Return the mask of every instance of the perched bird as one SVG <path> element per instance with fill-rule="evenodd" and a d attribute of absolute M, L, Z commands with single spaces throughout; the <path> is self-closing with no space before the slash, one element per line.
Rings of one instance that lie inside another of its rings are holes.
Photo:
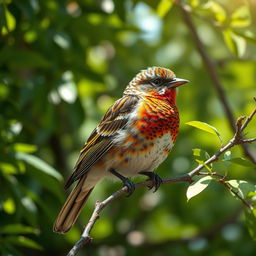
<path fill-rule="evenodd" d="M 176 88 L 179 86 L 188 82 L 188 80 L 177 78 L 171 70 L 160 67 L 151 67 L 137 74 L 128 85 L 123 93 L 123 97 L 116 101 L 108 110 L 83 147 L 72 174 L 66 183 L 65 188 L 66 190 L 73 182 L 78 181 L 75 187 L 68 197 L 55 222 L 53 229 L 55 232 L 64 233 L 70 229 L 76 220 L 85 202 L 96 184 L 103 178 L 107 176 L 115 176 L 121 180 L 128 188 L 128 193 L 131 194 L 135 188 L 134 184 L 127 178 L 136 175 L 140 174 L 148 176 L 152 181 L 156 191 L 162 182 L 161 178 L 153 172 L 166 158 L 170 152 L 176 140 L 179 126 L 179 114 L 176 105 Z"/>

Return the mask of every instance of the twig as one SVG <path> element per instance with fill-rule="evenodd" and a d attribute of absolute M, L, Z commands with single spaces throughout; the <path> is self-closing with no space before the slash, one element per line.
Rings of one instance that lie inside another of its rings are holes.
<path fill-rule="evenodd" d="M 236 129 L 235 123 L 235 119 L 231 109 L 231 107 L 229 103 L 223 86 L 217 72 L 217 66 L 216 64 L 211 58 L 208 54 L 205 47 L 202 42 L 194 25 L 188 10 L 187 11 L 186 5 L 183 5 L 181 0 L 175 2 L 180 6 L 180 7 L 186 24 L 191 33 L 193 39 L 206 68 L 213 83 L 212 84 L 216 91 L 225 112 L 230 126 L 234 133 Z M 253 163 L 256 163 L 256 159 L 250 151 L 248 147 L 243 143 L 241 143 L 244 153 Z"/>
<path fill-rule="evenodd" d="M 234 189 L 228 182 L 228 180 L 226 180 L 226 175 L 219 174 L 215 172 L 212 173 L 208 172 L 200 172 L 197 174 L 202 175 L 209 175 L 213 176 L 218 177 L 217 181 L 224 185 L 227 189 L 237 197 L 248 209 L 253 210 L 253 206 L 242 197 L 239 193 L 239 192 Z"/>
<path fill-rule="evenodd" d="M 239 193 L 238 191 L 234 190 L 234 189 L 227 181 L 223 180 L 220 182 L 232 193 L 248 208 L 251 210 L 253 210 L 254 209 L 252 205 L 245 200 Z"/>
<path fill-rule="evenodd" d="M 243 140 L 242 137 L 242 133 L 252 119 L 256 112 L 255 108 L 249 117 L 241 117 L 237 119 L 236 126 L 236 130 L 235 134 L 231 140 L 211 157 L 203 164 L 200 164 L 195 168 L 187 174 L 173 178 L 163 179 L 163 184 L 167 184 L 177 182 L 186 182 L 191 183 L 193 180 L 193 176 L 200 175 L 200 171 L 207 165 L 212 163 L 218 160 L 221 155 L 228 150 L 236 145 L 244 143 L 250 143 L 256 140 L 256 138 L 249 139 Z M 114 200 L 122 195 L 128 191 L 126 186 L 121 189 L 117 191 L 103 201 L 97 201 L 94 210 L 88 223 L 86 226 L 82 235 L 78 242 L 75 244 L 68 254 L 68 256 L 75 256 L 82 247 L 86 244 L 92 241 L 92 238 L 90 237 L 90 233 L 94 225 L 98 219 L 100 214 L 102 210 Z M 135 188 L 142 187 L 148 187 L 153 185 L 152 181 L 146 181 L 135 184 Z M 243 120 L 245 120 L 243 124 L 242 123 Z M 218 176 L 218 174 L 215 175 Z"/>

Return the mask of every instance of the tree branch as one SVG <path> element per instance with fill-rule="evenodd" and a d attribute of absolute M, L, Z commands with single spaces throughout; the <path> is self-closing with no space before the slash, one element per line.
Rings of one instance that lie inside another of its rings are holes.
<path fill-rule="evenodd" d="M 250 143 L 256 140 L 256 138 L 249 139 L 243 140 L 242 137 L 242 133 L 252 119 L 256 113 L 256 109 L 255 108 L 248 118 L 244 116 L 238 118 L 236 124 L 235 133 L 232 139 L 224 146 L 212 156 L 207 160 L 206 160 L 204 164 L 200 164 L 195 168 L 187 174 L 172 178 L 163 179 L 163 184 L 167 184 L 177 182 L 186 182 L 191 183 L 193 180 L 193 176 L 200 175 L 200 171 L 207 165 L 217 161 L 222 154 L 228 150 L 236 145 L 244 144 L 246 143 Z M 73 247 L 68 254 L 68 256 L 75 256 L 82 247 L 86 244 L 92 241 L 92 238 L 90 237 L 90 233 L 94 225 L 98 219 L 102 210 L 113 201 L 128 191 L 126 186 L 121 189 L 117 191 L 103 201 L 97 201 L 93 212 L 84 230 L 80 239 Z M 152 181 L 146 181 L 135 184 L 135 188 L 144 187 L 148 187 L 153 185 Z"/>
<path fill-rule="evenodd" d="M 235 119 L 226 95 L 224 88 L 218 75 L 216 62 L 214 62 L 208 54 L 204 45 L 198 34 L 193 22 L 189 13 L 190 9 L 185 5 L 183 5 L 181 0 L 177 1 L 176 1 L 182 12 L 184 19 L 184 21 L 190 31 L 198 51 L 201 56 L 201 57 L 210 77 L 212 81 L 212 84 L 216 91 L 225 113 L 229 122 L 231 129 L 232 129 L 234 133 L 236 129 L 235 123 Z M 244 153 L 253 163 L 256 163 L 256 159 L 250 151 L 246 144 L 245 143 L 241 143 Z"/>

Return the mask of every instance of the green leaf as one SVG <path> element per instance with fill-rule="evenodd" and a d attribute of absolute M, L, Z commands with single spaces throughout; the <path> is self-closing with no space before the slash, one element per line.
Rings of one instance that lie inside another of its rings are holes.
<path fill-rule="evenodd" d="M 227 151 L 225 152 L 223 157 L 225 158 L 223 159 L 227 161 L 231 159 L 232 155 L 231 151 Z"/>
<path fill-rule="evenodd" d="M 245 214 L 247 226 L 249 233 L 252 238 L 252 239 L 256 241 L 256 209 L 251 210 L 245 209 Z"/>
<path fill-rule="evenodd" d="M 255 33 L 251 32 L 253 31 L 247 30 L 243 30 L 242 32 L 240 31 L 234 31 L 232 32 L 239 36 L 244 38 L 247 42 L 252 42 L 250 43 L 256 44 L 256 38 Z"/>
<path fill-rule="evenodd" d="M 196 121 L 189 121 L 191 122 L 187 122 L 186 124 L 202 130 L 214 135 L 216 135 L 219 139 L 222 144 L 222 139 L 217 129 L 214 127 L 204 122 Z"/>
<path fill-rule="evenodd" d="M 231 30 L 229 29 L 227 29 L 223 31 L 224 41 L 225 39 L 226 44 L 232 53 L 236 55 L 237 57 L 241 57 L 244 55 L 246 48 L 246 40 L 242 37 L 235 33 Z"/>
<path fill-rule="evenodd" d="M 32 153 L 36 151 L 37 151 L 37 147 L 36 145 L 21 143 L 16 143 L 13 145 L 13 149 L 16 153 L 17 152 Z"/>
<path fill-rule="evenodd" d="M 215 19 L 221 23 L 223 23 L 226 19 L 226 15 L 227 17 L 225 9 L 218 3 L 215 1 L 207 1 L 207 3 L 202 7 L 207 10 L 207 9 L 211 11 L 215 18 Z"/>
<path fill-rule="evenodd" d="M 203 160 L 196 159 L 196 162 L 202 165 L 211 173 L 212 171 L 212 167 L 210 167 L 206 164 L 205 163 Z M 212 165 L 211 164 L 211 166 L 212 166 Z"/>
<path fill-rule="evenodd" d="M 39 158 L 35 156 L 23 153 L 16 153 L 15 155 L 17 159 L 22 160 L 31 166 L 31 168 L 27 168 L 26 173 L 29 175 L 40 184 L 40 185 L 48 190 L 55 195 L 61 200 L 63 199 L 63 194 L 61 190 L 60 189 L 60 184 L 63 180 L 62 176 L 52 167 Z"/>
<path fill-rule="evenodd" d="M 238 158 L 224 159 L 224 161 L 227 161 L 231 163 L 237 164 L 242 166 L 256 168 L 256 165 L 251 162 L 250 161 L 246 159 L 241 157 L 236 157 Z"/>
<path fill-rule="evenodd" d="M 11 243 L 16 245 L 25 247 L 34 249 L 41 250 L 43 249 L 41 245 L 40 245 L 36 242 L 26 237 L 22 236 L 8 236 L 5 240 L 5 242 Z"/>
<path fill-rule="evenodd" d="M 228 161 L 232 158 L 232 154 L 231 151 L 226 151 L 223 156 L 223 160 L 225 163 L 226 167 L 230 166 L 231 163 Z"/>
<path fill-rule="evenodd" d="M 249 7 L 248 5 L 242 5 L 235 10 L 231 16 L 231 20 L 230 25 L 232 27 L 246 27 L 250 25 L 251 23 L 251 17 Z"/>
<path fill-rule="evenodd" d="M 207 151 L 201 149 L 195 148 L 196 149 L 192 149 L 193 154 L 195 157 L 195 159 L 203 160 L 204 161 L 209 159 L 210 157 L 210 156 Z"/>
<path fill-rule="evenodd" d="M 23 153 L 15 153 L 16 159 L 25 161 L 26 163 L 43 172 L 48 175 L 53 177 L 59 181 L 60 181 L 64 180 L 57 170 L 56 172 L 56 170 L 41 159 L 33 155 L 31 155 Z"/>
<path fill-rule="evenodd" d="M 2 27 L 1 32 L 4 36 L 5 35 L 14 30 L 16 26 L 16 22 L 15 18 L 7 8 L 5 8 L 5 26 Z"/>
<path fill-rule="evenodd" d="M 192 197 L 193 197 L 197 195 L 203 191 L 205 189 L 206 189 L 210 182 L 211 182 L 212 178 L 211 176 L 203 176 L 203 177 L 196 181 L 191 184 L 188 188 L 186 194 L 188 202 Z"/>
<path fill-rule="evenodd" d="M 13 199 L 11 198 L 9 198 L 3 202 L 2 206 L 4 211 L 8 214 L 14 214 L 16 209 L 16 207 Z"/>
<path fill-rule="evenodd" d="M 157 8 L 157 14 L 158 14 L 160 18 L 162 18 L 169 12 L 173 5 L 173 0 L 161 0 L 158 5 Z"/>
<path fill-rule="evenodd" d="M 196 162 L 205 166 L 206 169 L 210 172 L 212 172 L 212 168 L 211 170 L 212 164 L 209 165 L 211 166 L 206 165 L 205 162 L 207 160 L 210 158 L 210 155 L 204 150 L 196 148 L 197 149 L 192 149 L 193 154 Z"/>
<path fill-rule="evenodd" d="M 39 234 L 39 230 L 33 227 L 29 226 L 26 226 L 18 223 L 16 224 L 12 224 L 4 226 L 0 229 L 0 234 Z"/>
<path fill-rule="evenodd" d="M 233 188 L 237 190 L 240 196 L 244 199 L 252 192 L 256 192 L 256 185 L 254 185 L 246 181 L 242 180 L 230 180 L 226 182 Z"/>
<path fill-rule="evenodd" d="M 12 164 L 3 162 L 0 162 L 0 169 L 1 169 L 3 173 L 8 174 L 17 174 L 18 172 L 17 167 Z"/>

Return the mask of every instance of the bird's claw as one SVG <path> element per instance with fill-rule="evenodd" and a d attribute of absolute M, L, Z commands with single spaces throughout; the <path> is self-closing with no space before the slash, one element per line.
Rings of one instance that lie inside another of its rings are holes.
<path fill-rule="evenodd" d="M 130 197 L 133 193 L 135 190 L 135 184 L 132 182 L 127 178 L 124 180 L 123 181 L 124 186 L 128 187 L 127 188 L 127 196 L 125 197 Z"/>
<path fill-rule="evenodd" d="M 123 182 L 123 185 L 127 187 L 127 193 L 128 193 L 127 197 L 131 196 L 131 195 L 135 190 L 135 184 L 132 182 L 127 178 L 122 175 L 116 171 L 114 171 L 116 170 L 112 168 L 108 170 L 110 171 L 108 172 L 110 172 L 118 178 Z"/>
<path fill-rule="evenodd" d="M 150 181 L 152 181 L 152 185 L 150 185 L 148 186 L 149 190 L 152 190 L 150 189 L 155 188 L 153 192 L 154 193 L 155 193 L 163 182 L 162 178 L 160 176 L 153 172 L 152 172 L 143 171 L 139 173 L 147 176 L 148 176 Z"/>

